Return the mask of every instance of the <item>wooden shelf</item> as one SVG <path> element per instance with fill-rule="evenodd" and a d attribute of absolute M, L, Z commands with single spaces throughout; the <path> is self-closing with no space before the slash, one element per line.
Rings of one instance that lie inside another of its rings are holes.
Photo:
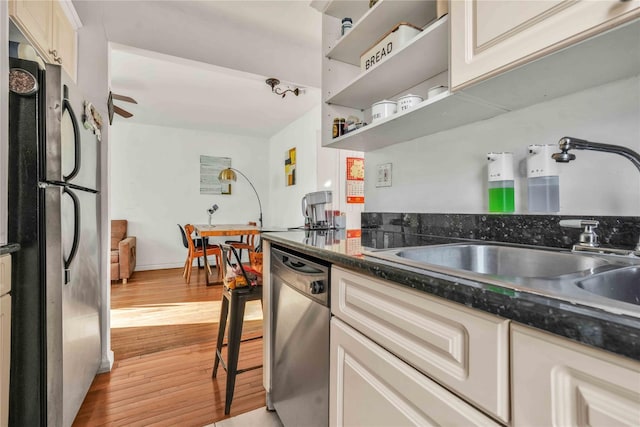
<path fill-rule="evenodd" d="M 435 1 L 404 1 L 380 0 L 375 6 L 367 11 L 362 18 L 354 22 L 352 29 L 339 39 L 326 56 L 331 59 L 340 61 L 360 67 L 360 56 L 371 47 L 385 34 L 401 22 L 406 22 L 421 28 L 436 19 Z M 348 16 L 353 18 L 352 15 L 342 15 L 342 17 Z M 357 2 L 345 2 L 349 3 L 359 3 Z"/>
<path fill-rule="evenodd" d="M 398 113 L 340 137 L 334 139 L 323 146 L 327 147 L 363 151 L 371 151 L 391 145 L 460 126 L 496 116 L 508 111 L 461 93 L 452 94 L 448 92 L 424 101 L 412 109 L 402 113 Z"/>
<path fill-rule="evenodd" d="M 389 117 L 327 142 L 324 146 L 335 148 L 365 151 L 371 151 L 468 124 L 559 97 L 622 79 L 636 77 L 640 71 L 640 56 L 628 53 L 637 50 L 637 41 L 640 37 L 640 19 L 588 40 L 499 75 L 458 92 L 441 94 L 420 104 L 412 109 Z"/>
<path fill-rule="evenodd" d="M 383 62 L 359 76 L 325 101 L 329 104 L 335 104 L 362 110 L 370 108 L 373 103 L 395 95 L 430 78 L 447 70 L 448 66 L 448 16 L 445 16 L 424 30 L 402 49 L 393 53 Z"/>

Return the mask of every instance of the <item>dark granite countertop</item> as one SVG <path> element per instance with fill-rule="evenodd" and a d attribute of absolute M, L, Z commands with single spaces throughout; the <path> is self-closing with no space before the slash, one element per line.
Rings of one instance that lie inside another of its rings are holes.
<path fill-rule="evenodd" d="M 16 252 L 20 250 L 20 245 L 16 243 L 12 243 L 14 244 L 9 244 L 0 246 L 0 255 L 8 254 L 11 253 Z"/>
<path fill-rule="evenodd" d="M 503 288 L 492 286 L 482 282 L 424 270 L 410 269 L 361 254 L 360 238 L 348 239 L 344 230 L 310 232 L 300 231 L 265 233 L 263 238 L 277 245 L 281 245 L 302 253 L 320 258 L 355 271 L 391 281 L 473 308 L 481 310 L 568 338 L 572 340 L 640 361 L 640 316 L 623 315 L 592 307 L 524 291 L 512 290 L 506 292 Z M 462 239 L 423 235 L 413 235 L 402 239 L 394 238 L 391 244 L 396 247 L 450 243 Z M 372 242 L 370 237 L 365 229 L 362 241 Z"/>

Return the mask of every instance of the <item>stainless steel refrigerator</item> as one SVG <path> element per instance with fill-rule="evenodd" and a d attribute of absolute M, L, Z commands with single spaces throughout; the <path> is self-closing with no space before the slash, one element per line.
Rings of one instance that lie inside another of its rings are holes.
<path fill-rule="evenodd" d="M 57 65 L 47 65 L 43 71 L 36 62 L 10 58 L 9 131 L 9 195 L 8 241 L 20 243 L 22 250 L 14 256 L 11 370 L 9 424 L 15 426 L 71 426 L 101 362 L 100 311 L 101 300 L 99 255 L 100 251 L 99 220 L 99 142 L 94 134 L 83 126 L 83 98 L 77 88 Z"/>

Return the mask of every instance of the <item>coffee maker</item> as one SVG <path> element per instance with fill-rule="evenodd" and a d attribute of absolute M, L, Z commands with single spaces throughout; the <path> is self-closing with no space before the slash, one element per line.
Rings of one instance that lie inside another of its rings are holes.
<path fill-rule="evenodd" d="M 305 228 L 322 230 L 323 229 L 330 229 L 334 228 L 333 218 L 333 210 L 331 209 L 332 199 L 332 191 L 316 191 L 318 192 L 307 193 L 302 199 L 302 213 L 305 218 Z"/>

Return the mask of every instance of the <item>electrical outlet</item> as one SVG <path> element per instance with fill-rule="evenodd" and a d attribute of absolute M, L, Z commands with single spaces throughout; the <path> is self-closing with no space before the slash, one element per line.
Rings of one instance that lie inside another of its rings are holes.
<path fill-rule="evenodd" d="M 377 176 L 376 187 L 388 187 L 392 186 L 392 163 L 388 163 L 384 164 L 377 165 Z"/>

